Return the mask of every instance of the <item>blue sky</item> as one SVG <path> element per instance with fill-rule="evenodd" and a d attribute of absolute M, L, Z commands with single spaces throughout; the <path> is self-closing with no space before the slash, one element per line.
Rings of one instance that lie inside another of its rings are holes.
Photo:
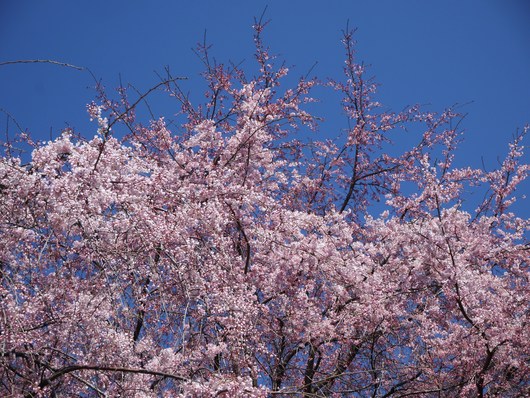
<path fill-rule="evenodd" d="M 22 0 L 0 0 L 0 62 L 24 59 L 52 59 L 89 68 L 110 90 L 118 86 L 120 77 L 124 83 L 131 83 L 142 92 L 159 82 L 156 72 L 162 73 L 167 64 L 174 74 L 189 77 L 182 87 L 191 91 L 200 87 L 201 63 L 191 50 L 206 32 L 215 58 L 221 62 L 232 60 L 252 67 L 252 22 L 267 7 L 266 18 L 272 20 L 265 33 L 265 40 L 275 54 L 284 59 L 295 77 L 305 75 L 314 63 L 318 62 L 313 72 L 320 77 L 339 76 L 343 63 L 340 35 L 348 20 L 351 27 L 357 27 L 358 58 L 371 66 L 369 72 L 381 85 L 378 99 L 387 107 L 396 110 L 415 103 L 425 104 L 428 110 L 439 111 L 454 104 L 467 104 L 460 109 L 468 114 L 462 125 L 466 132 L 460 155 L 461 162 L 480 168 L 483 160 L 489 169 L 506 153 L 506 143 L 516 131 L 530 121 L 530 2 L 526 0 L 381 0 L 319 1 L 313 0 L 181 1 L 99 0 L 83 1 L 61 0 L 36 1 Z M 94 98 L 93 81 L 88 73 L 46 64 L 0 65 L 0 107 L 8 112 L 35 136 L 42 139 L 56 136 L 69 124 L 88 137 L 95 134 L 95 126 L 89 123 L 85 105 Z M 333 119 L 320 134 L 331 136 L 345 126 L 344 121 Z M 338 115 L 336 105 L 323 101 L 322 112 Z M 173 109 L 166 103 L 154 111 L 171 117 Z M 0 114 L 3 133 L 7 122 L 6 114 Z"/>

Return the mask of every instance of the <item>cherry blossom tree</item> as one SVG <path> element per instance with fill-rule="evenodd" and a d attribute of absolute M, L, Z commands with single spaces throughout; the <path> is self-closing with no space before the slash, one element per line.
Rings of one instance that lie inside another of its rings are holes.
<path fill-rule="evenodd" d="M 29 162 L 6 142 L 0 164 L 0 396 L 16 397 L 521 397 L 530 395 L 529 221 L 511 212 L 517 189 L 530 170 L 523 160 L 523 132 L 515 137 L 500 168 L 491 172 L 453 166 L 460 116 L 451 108 L 437 115 L 414 106 L 392 114 L 375 101 L 376 87 L 356 60 L 351 31 L 344 34 L 346 57 L 343 78 L 327 82 L 304 78 L 286 88 L 288 68 L 278 67 L 262 41 L 263 23 L 255 24 L 257 72 L 252 78 L 240 68 L 212 62 L 206 46 L 199 49 L 208 90 L 203 104 L 194 104 L 171 76 L 159 85 L 180 102 L 180 124 L 175 128 L 159 117 L 146 125 L 136 119 L 135 110 L 145 95 L 131 104 L 124 89 L 116 101 L 102 93 L 87 109 L 98 131 L 91 139 L 68 130 L 51 142 L 33 143 Z M 336 138 L 318 139 L 318 118 L 312 115 L 314 86 L 336 90 L 349 124 Z M 392 142 L 404 134 L 418 141 L 397 155 Z M 485 193 L 482 201 L 472 203 L 471 191 Z"/>

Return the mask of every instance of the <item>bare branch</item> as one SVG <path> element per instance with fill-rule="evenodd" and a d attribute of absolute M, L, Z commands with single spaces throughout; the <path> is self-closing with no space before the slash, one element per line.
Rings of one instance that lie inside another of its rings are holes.
<path fill-rule="evenodd" d="M 86 70 L 86 68 L 63 62 L 52 60 L 33 59 L 31 60 L 20 60 L 10 61 L 0 62 L 0 66 L 16 64 L 38 63 L 46 63 L 61 66 L 72 68 L 78 70 Z"/>

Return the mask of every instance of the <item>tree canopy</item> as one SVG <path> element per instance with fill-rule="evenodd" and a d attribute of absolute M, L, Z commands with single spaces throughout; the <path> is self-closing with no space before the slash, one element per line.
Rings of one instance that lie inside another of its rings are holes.
<path fill-rule="evenodd" d="M 288 70 L 276 64 L 260 37 L 264 25 L 255 24 L 257 74 L 251 77 L 237 66 L 214 63 L 205 47 L 199 48 L 208 89 L 203 104 L 194 104 L 171 75 L 157 86 L 178 100 L 180 124 L 170 126 L 163 117 L 142 125 L 134 113 L 146 94 L 131 103 L 125 89 L 115 101 L 103 93 L 87 109 L 97 125 L 97 134 L 91 138 L 68 129 L 52 142 L 24 141 L 33 147 L 29 161 L 16 152 L 12 142 L 5 142 L 0 165 L 0 391 L 2 396 L 25 397 L 292 397 L 520 397 L 530 394 L 529 260 L 528 221 L 510 211 L 519 184 L 527 177 L 529 166 L 522 161 L 524 131 L 509 144 L 507 157 L 494 172 L 453 166 L 461 116 L 451 108 L 437 114 L 415 106 L 393 113 L 376 101 L 376 84 L 366 76 L 365 67 L 356 61 L 351 31 L 344 34 L 345 60 L 343 77 L 327 81 L 303 78 L 291 86 L 284 84 Z M 312 94 L 317 86 L 337 91 L 348 125 L 333 138 L 318 139 L 319 119 L 308 110 L 319 106 Z M 405 134 L 417 142 L 397 154 L 393 143 Z M 469 192 L 479 192 L 482 198 L 474 204 Z"/>

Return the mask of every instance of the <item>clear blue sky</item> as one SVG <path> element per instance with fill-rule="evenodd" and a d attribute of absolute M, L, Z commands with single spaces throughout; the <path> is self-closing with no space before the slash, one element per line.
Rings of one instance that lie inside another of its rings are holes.
<path fill-rule="evenodd" d="M 490 169 L 506 151 L 506 141 L 520 128 L 530 121 L 530 1 L 526 0 L 351 0 L 347 1 L 281 0 L 232 1 L 108 0 L 75 1 L 71 0 L 0 0 L 0 62 L 24 59 L 53 59 L 89 68 L 110 90 L 118 86 L 120 74 L 123 83 L 132 83 L 142 92 L 160 81 L 154 71 L 162 72 L 167 64 L 174 74 L 190 77 L 183 87 L 192 91 L 199 86 L 201 65 L 191 48 L 202 39 L 205 29 L 214 55 L 220 61 L 244 61 L 244 65 L 252 65 L 252 26 L 254 16 L 259 16 L 267 5 L 266 17 L 272 21 L 265 33 L 265 39 L 275 53 L 284 58 L 295 76 L 303 75 L 318 61 L 314 73 L 320 77 L 337 76 L 342 68 L 341 30 L 347 23 L 357 28 L 358 57 L 372 66 L 370 72 L 381 85 L 379 99 L 385 106 L 397 110 L 414 103 L 429 104 L 429 110 L 442 110 L 447 106 L 472 102 L 461 109 L 468 114 L 462 126 L 467 131 L 459 158 L 479 168 L 482 156 Z M 94 98 L 93 81 L 88 73 L 50 65 L 0 65 L 0 106 L 14 116 L 20 125 L 39 138 L 55 137 L 68 124 L 89 136 L 95 135 L 94 129 L 88 121 L 85 105 Z M 345 127 L 341 119 L 337 125 L 330 124 L 322 134 L 334 134 L 333 129 Z M 7 117 L 1 113 L 0 121 L 4 133 Z M 171 109 L 160 106 L 160 113 L 171 113 Z"/>

